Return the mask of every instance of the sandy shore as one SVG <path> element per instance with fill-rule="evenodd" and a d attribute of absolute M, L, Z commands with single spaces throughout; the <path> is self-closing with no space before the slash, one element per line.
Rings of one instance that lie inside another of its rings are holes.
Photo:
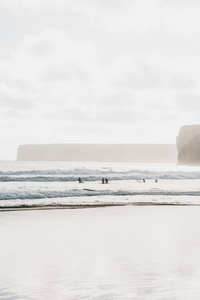
<path fill-rule="evenodd" d="M 22 211 L 2 212 L 0 220 L 0 234 L 1 238 L 0 251 L 0 299 L 68 299 L 72 300 L 87 299 L 115 300 L 120 299 L 128 300 L 133 299 L 143 300 L 166 299 L 199 300 L 200 288 L 199 284 L 200 270 L 200 207 L 160 206 L 127 206 L 125 207 L 112 207 L 93 209 Z"/>
<path fill-rule="evenodd" d="M 115 206 L 150 206 L 161 205 L 168 206 L 166 205 L 175 206 L 173 205 L 182 206 L 200 206 L 200 196 L 194 196 L 160 195 L 143 195 L 109 196 L 104 195 L 102 196 L 96 196 L 56 198 L 34 199 L 16 199 L 11 201 L 5 200 L 0 200 L 0 212 L 6 211 L 29 210 L 39 210 L 62 209 L 72 209 L 95 208 Z"/>

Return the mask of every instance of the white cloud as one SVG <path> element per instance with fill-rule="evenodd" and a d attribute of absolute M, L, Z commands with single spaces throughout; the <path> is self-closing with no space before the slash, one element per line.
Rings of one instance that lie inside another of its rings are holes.
<path fill-rule="evenodd" d="M 24 0 L 15 0 L 14 2 L 11 0 L 1 0 L 0 5 L 5 8 L 16 12 L 21 13 L 25 10 L 30 13 L 39 13 L 51 10 L 56 11 L 62 13 L 64 9 L 71 9 L 79 11 L 91 11 L 94 9 L 100 9 L 98 8 L 107 9 L 112 9 L 116 10 L 126 8 L 131 6 L 137 0 L 96 0 L 92 2 L 89 0 L 28 0 L 30 1 Z"/>
<path fill-rule="evenodd" d="M 182 111 L 191 112 L 191 111 L 195 113 L 198 110 L 200 110 L 200 92 L 199 94 L 189 93 L 183 93 L 179 95 L 177 103 L 178 107 L 179 110 Z"/>
<path fill-rule="evenodd" d="M 69 39 L 63 31 L 52 29 L 46 29 L 38 36 L 34 35 L 26 36 L 23 44 L 22 44 L 11 53 L 11 59 L 5 63 L 6 62 L 0 62 L 3 72 L 4 70 L 3 83 L 1 89 L 6 95 L 6 89 L 9 94 L 14 92 L 18 98 L 22 94 L 30 100 L 35 102 L 40 101 L 41 105 L 52 99 L 53 102 L 67 98 L 75 97 L 81 94 L 84 88 L 85 82 L 90 81 L 95 72 L 94 68 L 98 71 L 96 65 L 95 50 L 91 44 Z"/>
<path fill-rule="evenodd" d="M 0 60 L 0 87 L 1 125 L 7 136 L 1 136 L 3 145 L 7 137 L 12 145 L 12 139 L 19 143 L 88 142 L 173 142 L 180 125 L 197 120 L 198 98 L 200 91 L 200 37 L 198 31 L 200 24 L 197 7 L 198 3 L 174 0 L 175 2 L 154 0 L 98 0 L 94 1 L 84 0 L 0 0 L 0 8 L 9 15 L 6 25 L 13 19 L 18 25 L 15 32 L 20 38 L 16 41 L 6 26 L 11 42 L 4 48 L 4 41 L 0 41 L 0 51 L 8 52 L 5 59 Z"/>

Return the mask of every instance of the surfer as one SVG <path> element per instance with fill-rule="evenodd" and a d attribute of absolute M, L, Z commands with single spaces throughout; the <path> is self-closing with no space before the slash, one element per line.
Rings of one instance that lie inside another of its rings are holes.
<path fill-rule="evenodd" d="M 78 180 L 80 184 L 82 181 L 80 177 L 79 178 Z"/>
<path fill-rule="evenodd" d="M 108 183 L 108 179 L 106 177 L 105 181 L 106 185 Z"/>
<path fill-rule="evenodd" d="M 104 184 L 104 178 L 102 178 L 102 184 Z"/>
<path fill-rule="evenodd" d="M 158 181 L 156 178 L 155 180 L 156 184 Z"/>
<path fill-rule="evenodd" d="M 145 183 L 145 179 L 143 179 L 144 184 Z"/>

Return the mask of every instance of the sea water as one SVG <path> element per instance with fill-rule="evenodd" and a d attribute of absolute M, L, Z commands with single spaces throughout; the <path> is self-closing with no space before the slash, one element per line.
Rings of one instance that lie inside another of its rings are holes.
<path fill-rule="evenodd" d="M 167 164 L 133 164 L 82 163 L 41 162 L 0 162 L 0 299 L 59 299 L 124 300 L 128 299 L 147 300 L 200 300 L 200 206 L 200 175 L 198 167 L 184 167 Z M 101 178 L 108 178 L 108 184 L 101 184 Z M 55 208 L 77 208 L 75 209 L 57 209 Z M 77 182 L 80 176 L 83 183 Z"/>
<path fill-rule="evenodd" d="M 131 164 L 109 163 L 78 163 L 56 162 L 36 162 L 2 161 L 0 164 L 0 209 L 11 208 L 35 208 L 60 207 L 68 205 L 75 207 L 83 205 L 103 205 L 148 204 L 179 204 L 196 205 L 200 203 L 200 167 L 190 167 L 180 166 L 173 164 Z M 108 178 L 108 184 L 102 184 L 102 178 Z M 80 176 L 82 183 L 77 182 Z M 159 182 L 154 182 L 156 178 Z"/>

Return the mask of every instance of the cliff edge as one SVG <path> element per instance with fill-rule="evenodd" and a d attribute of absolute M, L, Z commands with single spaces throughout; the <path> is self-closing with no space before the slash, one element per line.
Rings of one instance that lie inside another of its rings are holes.
<path fill-rule="evenodd" d="M 142 163 L 176 163 L 177 159 L 177 150 L 175 144 L 55 144 L 43 145 L 19 145 L 17 153 L 17 160 L 24 161 L 51 161 L 86 162 L 101 162 Z"/>
<path fill-rule="evenodd" d="M 200 125 L 187 125 L 180 128 L 179 134 L 176 140 L 176 142 L 178 153 L 178 164 L 187 165 L 195 165 L 200 166 Z"/>

